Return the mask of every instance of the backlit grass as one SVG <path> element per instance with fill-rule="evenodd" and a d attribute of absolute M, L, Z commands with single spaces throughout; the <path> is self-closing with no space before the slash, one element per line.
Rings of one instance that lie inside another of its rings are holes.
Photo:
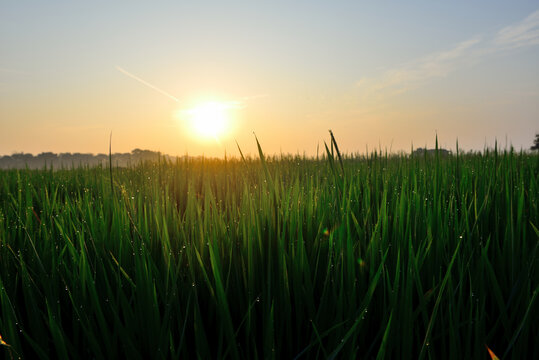
<path fill-rule="evenodd" d="M 112 169 L 112 183 L 107 167 L 0 171 L 0 352 L 5 356 L 32 358 L 249 358 L 403 358 L 488 358 L 487 347 L 500 358 L 539 358 L 538 338 L 539 238 L 539 156 L 507 150 L 473 155 L 431 156 L 391 156 L 374 152 L 366 157 L 341 155 L 333 140 L 319 159 L 289 156 L 248 158 L 222 160 L 185 159 Z"/>

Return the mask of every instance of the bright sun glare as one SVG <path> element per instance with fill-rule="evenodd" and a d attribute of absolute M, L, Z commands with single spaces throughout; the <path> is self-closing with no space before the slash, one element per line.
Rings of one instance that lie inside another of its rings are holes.
<path fill-rule="evenodd" d="M 217 102 L 207 102 L 199 105 L 194 108 L 187 111 L 192 128 L 200 137 L 218 139 L 220 135 L 224 134 L 227 130 L 229 125 L 228 107 L 226 104 Z"/>

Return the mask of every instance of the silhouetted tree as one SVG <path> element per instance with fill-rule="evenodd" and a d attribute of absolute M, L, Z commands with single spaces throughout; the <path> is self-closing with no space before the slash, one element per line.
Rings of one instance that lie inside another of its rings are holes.
<path fill-rule="evenodd" d="M 534 144 L 531 148 L 531 150 L 539 150 L 539 133 L 535 135 Z"/>
<path fill-rule="evenodd" d="M 40 160 L 54 160 L 58 158 L 57 154 L 50 152 L 43 152 L 39 154 L 38 154 L 36 158 Z"/>

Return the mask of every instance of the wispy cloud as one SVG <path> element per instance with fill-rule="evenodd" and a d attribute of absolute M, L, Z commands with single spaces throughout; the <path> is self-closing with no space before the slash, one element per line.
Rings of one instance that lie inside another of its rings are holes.
<path fill-rule="evenodd" d="M 378 76 L 361 79 L 356 84 L 361 90 L 364 96 L 374 99 L 403 93 L 424 85 L 435 79 L 447 77 L 452 73 L 463 67 L 480 61 L 487 56 L 521 47 L 539 45 L 539 9 L 517 23 L 513 24 L 487 36 L 477 36 L 461 42 L 446 50 L 440 51 L 386 70 Z"/>
<path fill-rule="evenodd" d="M 131 73 L 119 66 L 116 66 L 116 69 L 125 75 L 137 81 L 169 98 L 177 102 L 181 101 L 180 100 L 174 96 L 167 92 L 150 83 L 139 77 Z"/>
<path fill-rule="evenodd" d="M 468 57 L 470 50 L 480 43 L 481 39 L 478 36 L 460 43 L 450 49 L 431 54 L 398 67 L 387 70 L 379 79 L 362 79 L 357 84 L 360 88 L 364 88 L 371 92 L 388 91 L 393 94 L 398 94 L 417 87 L 425 83 L 434 78 L 443 78 L 460 66 Z"/>
<path fill-rule="evenodd" d="M 537 10 L 521 21 L 515 24 L 506 27 L 500 30 L 495 38 L 494 43 L 500 46 L 504 46 L 512 48 L 535 45 L 539 44 L 539 10 Z"/>

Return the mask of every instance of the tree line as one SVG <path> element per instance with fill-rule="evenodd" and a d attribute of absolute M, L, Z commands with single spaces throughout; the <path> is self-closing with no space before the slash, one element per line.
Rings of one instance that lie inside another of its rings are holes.
<path fill-rule="evenodd" d="M 0 169 L 24 168 L 37 169 L 45 167 L 62 168 L 66 168 L 84 166 L 97 166 L 99 165 L 108 166 L 109 161 L 109 154 L 75 153 L 63 153 L 43 152 L 36 155 L 21 152 L 0 157 Z M 172 157 L 160 153 L 155 151 L 139 149 L 137 148 L 128 153 L 112 153 L 112 162 L 113 166 L 125 167 L 147 161 L 157 161 L 161 158 L 171 159 Z"/>

